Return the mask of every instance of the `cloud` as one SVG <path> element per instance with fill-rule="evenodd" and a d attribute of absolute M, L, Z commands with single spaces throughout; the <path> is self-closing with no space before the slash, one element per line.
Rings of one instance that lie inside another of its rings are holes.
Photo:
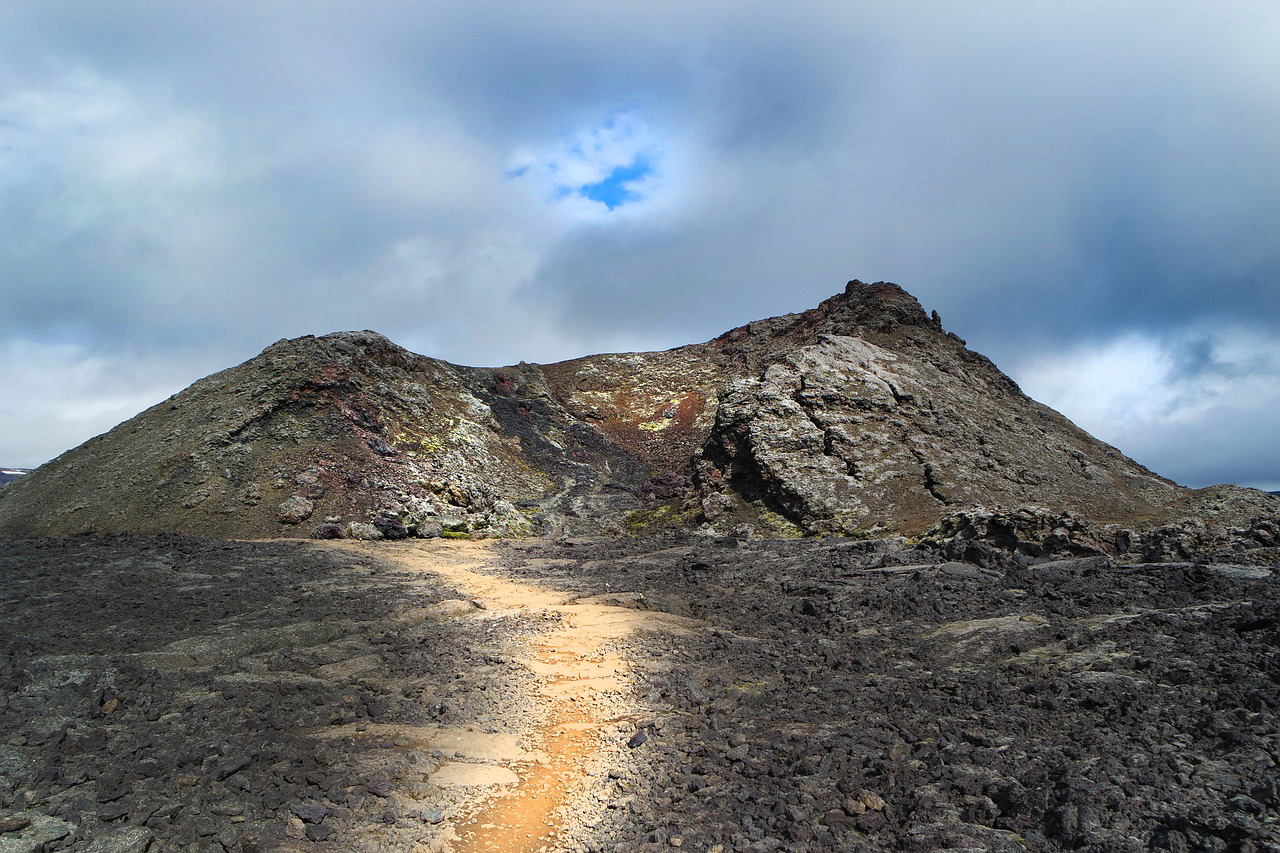
<path fill-rule="evenodd" d="M 576 0 L 553 4 L 293 3 L 13 2 L 0 8 L 0 343 L 80 347 L 86 359 L 128 350 L 143 374 L 149 362 L 185 365 L 166 376 L 181 384 L 284 336 L 368 327 L 430 354 L 474 364 L 564 358 L 590 351 L 668 346 L 707 338 L 749 319 L 811 307 L 853 277 L 899 281 L 977 348 L 1024 381 L 1023 365 L 1070 364 L 1144 344 L 1154 379 L 1122 391 L 1144 415 L 1115 440 L 1159 467 L 1205 445 L 1216 417 L 1157 414 L 1219 365 L 1242 369 L 1222 330 L 1241 329 L 1259 352 L 1270 352 L 1280 323 L 1280 76 L 1271 41 L 1280 9 L 1262 1 L 1168 8 L 1168 4 L 860 3 L 656 2 L 636 10 Z M 1267 367 L 1193 388 L 1233 417 L 1279 416 Z M 1102 382 L 1054 398 L 1080 420 L 1116 405 L 1118 391 Z M 1223 456 L 1181 476 L 1195 482 L 1244 476 L 1246 467 Z M 1265 437 L 1241 431 L 1239 443 L 1259 458 L 1270 453 Z M 62 434 L 44 441 L 47 456 L 61 450 Z"/>
<path fill-rule="evenodd" d="M 539 199 L 574 218 L 590 220 L 618 209 L 648 201 L 664 189 L 663 172 L 664 148 L 657 133 L 645 123 L 641 116 L 631 112 L 618 112 L 595 125 L 580 129 L 554 145 L 537 149 L 522 148 L 513 155 L 508 177 L 515 182 L 532 186 Z"/>
<path fill-rule="evenodd" d="M 32 468 L 50 459 L 50 447 L 59 452 L 74 446 L 155 404 L 189 382 L 189 363 L 175 364 L 127 351 L 97 352 L 83 345 L 11 340 L 0 345 L 0 435 L 5 436 L 4 453 L 15 461 L 4 464 Z M 196 357 L 196 368 L 208 373 L 226 366 Z"/>
<path fill-rule="evenodd" d="M 1046 352 L 1015 371 L 1027 394 L 1070 415 L 1077 424 L 1164 475 L 1196 487 L 1224 481 L 1250 484 L 1273 490 L 1280 487 L 1280 458 L 1265 449 L 1274 430 L 1273 416 L 1280 406 L 1280 337 L 1239 327 L 1217 327 L 1159 337 L 1133 332 L 1101 345 L 1084 345 L 1057 352 Z"/>

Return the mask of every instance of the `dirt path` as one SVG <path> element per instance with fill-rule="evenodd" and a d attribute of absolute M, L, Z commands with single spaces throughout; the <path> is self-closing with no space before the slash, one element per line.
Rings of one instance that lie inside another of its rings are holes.
<path fill-rule="evenodd" d="M 410 571 L 429 573 L 446 581 L 477 603 L 476 615 L 491 619 L 508 612 L 532 615 L 549 627 L 531 638 L 526 649 L 513 649 L 513 655 L 537 677 L 537 696 L 531 697 L 542 710 L 543 723 L 532 736 L 531 752 L 541 753 L 546 760 L 511 767 L 518 779 L 455 828 L 454 853 L 478 851 L 529 851 L 562 849 L 571 843 L 574 830 L 590 823 L 590 811 L 599 805 L 591 796 L 588 771 L 606 747 L 604 734 L 616 732 L 617 723 L 638 713 L 630 693 L 629 664 L 617 643 L 638 630 L 687 632 L 695 622 L 666 614 L 621 607 L 488 573 L 499 563 L 491 545 L 482 542 L 414 543 L 382 551 Z"/>

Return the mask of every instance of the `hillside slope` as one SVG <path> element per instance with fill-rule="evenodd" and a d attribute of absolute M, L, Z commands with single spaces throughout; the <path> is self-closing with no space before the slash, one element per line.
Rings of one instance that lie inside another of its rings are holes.
<path fill-rule="evenodd" d="M 747 523 L 760 532 L 922 532 L 956 510 L 974 506 L 1045 506 L 1097 522 L 1149 526 L 1205 510 L 1198 495 L 1154 474 L 1025 395 L 987 359 L 971 351 L 897 285 L 854 282 L 813 310 L 739 326 L 711 341 L 661 352 L 598 355 L 550 365 L 471 369 L 411 353 L 373 332 L 346 332 L 277 342 L 246 363 L 217 373 L 43 466 L 0 493 L 0 537 L 115 531 L 178 531 L 222 536 L 399 535 L 461 531 L 498 535 L 581 533 L 710 523 L 724 530 Z M 1218 490 L 1211 500 L 1239 516 L 1280 514 L 1276 498 L 1251 490 Z"/>

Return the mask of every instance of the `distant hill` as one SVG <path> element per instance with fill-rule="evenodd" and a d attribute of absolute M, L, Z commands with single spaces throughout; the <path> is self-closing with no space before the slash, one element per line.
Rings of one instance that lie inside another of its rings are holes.
<path fill-rule="evenodd" d="M 31 473 L 32 469 L 12 468 L 0 468 L 0 487 L 14 481 L 27 474 Z"/>
<path fill-rule="evenodd" d="M 706 525 L 722 533 L 750 526 L 758 535 L 923 533 L 952 513 L 972 507 L 1042 507 L 1097 523 L 1143 528 L 1191 517 L 1248 518 L 1279 514 L 1280 502 L 1261 491 L 1221 487 L 1193 492 L 1155 474 L 1033 399 L 896 284 L 855 282 L 814 309 L 739 326 L 710 341 L 661 352 L 596 355 L 556 364 L 473 369 L 414 354 L 373 332 L 344 332 L 277 342 L 246 363 L 215 374 L 36 470 L 0 496 L 0 537 L 115 531 L 171 531 L 240 537 L 329 535 L 371 524 L 390 535 L 420 530 L 502 535 L 649 532 Z"/>

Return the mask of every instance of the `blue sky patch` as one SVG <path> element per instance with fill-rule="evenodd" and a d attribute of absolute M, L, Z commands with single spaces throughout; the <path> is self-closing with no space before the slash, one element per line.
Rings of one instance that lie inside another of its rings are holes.
<path fill-rule="evenodd" d="M 581 186 L 578 190 L 579 195 L 593 201 L 604 203 L 608 209 L 612 210 L 628 202 L 639 200 L 640 196 L 633 188 L 633 184 L 653 173 L 653 167 L 646 157 L 639 156 L 629 165 L 615 167 L 607 177 L 598 182 Z"/>
<path fill-rule="evenodd" d="M 507 179 L 527 182 L 538 190 L 547 201 L 575 216 L 589 219 L 604 215 L 623 206 L 647 201 L 661 184 L 664 148 L 660 135 L 635 112 L 615 112 L 597 125 L 581 128 L 562 137 L 558 144 L 537 148 L 526 148 L 515 152 L 506 171 Z"/>

